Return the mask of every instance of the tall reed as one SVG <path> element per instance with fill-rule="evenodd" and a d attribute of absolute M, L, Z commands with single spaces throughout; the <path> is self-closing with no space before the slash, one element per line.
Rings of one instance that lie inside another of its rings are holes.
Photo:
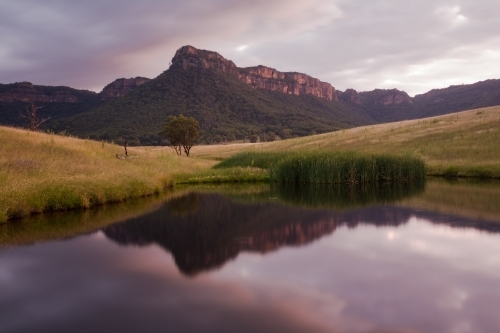
<path fill-rule="evenodd" d="M 308 153 L 300 155 L 295 154 L 272 165 L 270 169 L 270 178 L 271 182 L 292 183 L 335 184 L 347 183 L 348 184 L 366 184 L 378 182 L 405 182 L 425 179 L 426 175 L 426 169 L 425 164 L 421 159 L 408 156 L 372 155 L 349 152 L 339 153 L 341 152 L 319 152 L 317 153 Z"/>

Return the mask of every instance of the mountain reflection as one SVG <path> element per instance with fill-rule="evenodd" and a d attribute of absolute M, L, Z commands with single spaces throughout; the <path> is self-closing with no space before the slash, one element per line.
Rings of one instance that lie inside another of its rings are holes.
<path fill-rule="evenodd" d="M 333 233 L 338 227 L 345 226 L 353 228 L 361 224 L 380 226 L 397 226 L 407 223 L 411 217 L 421 218 L 437 224 L 445 224 L 453 227 L 472 228 L 490 232 L 500 232 L 500 224 L 468 219 L 409 208 L 393 206 L 375 206 L 345 211 L 335 211 L 323 209 L 311 209 L 299 208 L 279 203 L 265 202 L 254 204 L 233 201 L 221 195 L 191 193 L 185 196 L 171 200 L 158 210 L 138 218 L 134 218 L 102 229 L 107 237 L 123 245 L 147 245 L 155 243 L 172 253 L 179 270 L 187 276 L 193 276 L 203 271 L 212 270 L 222 266 L 226 262 L 234 258 L 242 251 L 266 253 L 284 246 L 299 246 L 310 243 L 326 235 Z"/>

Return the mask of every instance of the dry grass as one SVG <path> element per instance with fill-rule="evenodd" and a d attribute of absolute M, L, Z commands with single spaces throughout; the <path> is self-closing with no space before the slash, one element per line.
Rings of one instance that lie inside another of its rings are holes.
<path fill-rule="evenodd" d="M 440 175 L 479 176 L 487 176 L 500 177 L 500 107 L 497 106 L 430 118 L 377 125 L 367 126 L 301 138 L 265 143 L 247 144 L 235 144 L 212 146 L 197 146 L 192 149 L 192 155 L 199 158 L 222 159 L 243 151 L 292 151 L 296 150 L 319 151 L 344 151 L 348 150 L 360 152 L 403 155 L 408 154 L 422 158 L 428 166 L 429 174 Z"/>
<path fill-rule="evenodd" d="M 116 158 L 116 154 L 123 154 L 123 148 L 115 145 L 92 141 L 3 127 L 0 127 L 0 209 L 0 222 L 12 218 L 20 217 L 39 212 L 85 208 L 109 202 L 118 202 L 133 198 L 161 192 L 173 184 L 175 175 L 179 173 L 195 173 L 210 167 L 216 162 L 207 160 L 178 157 L 171 149 L 129 148 L 130 159 L 121 160 Z"/>

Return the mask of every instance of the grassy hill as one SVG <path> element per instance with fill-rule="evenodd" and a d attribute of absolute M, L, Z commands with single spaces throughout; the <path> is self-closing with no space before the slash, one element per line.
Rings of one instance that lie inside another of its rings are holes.
<path fill-rule="evenodd" d="M 371 153 L 396 154 L 409 154 L 423 158 L 429 168 L 429 172 L 436 175 L 489 176 L 500 177 L 500 107 L 490 107 L 424 119 L 358 127 L 351 129 L 294 139 L 267 143 L 211 146 L 195 146 L 190 153 L 195 157 L 215 159 L 222 159 L 242 151 L 294 151 L 298 150 L 311 151 L 343 151 L 348 150 Z"/>

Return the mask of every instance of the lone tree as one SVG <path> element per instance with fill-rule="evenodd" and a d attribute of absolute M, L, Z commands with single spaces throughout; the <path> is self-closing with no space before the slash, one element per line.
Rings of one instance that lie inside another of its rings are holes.
<path fill-rule="evenodd" d="M 34 102 L 30 100 L 30 107 L 26 106 L 26 112 L 24 115 L 23 113 L 19 113 L 20 118 L 25 118 L 29 120 L 30 124 L 29 125 L 29 130 L 32 131 L 36 131 L 40 125 L 50 119 L 50 117 L 48 117 L 43 119 L 39 119 L 37 115 L 37 111 L 43 107 L 39 107 L 35 106 Z"/>
<path fill-rule="evenodd" d="M 174 148 L 177 154 L 181 155 L 183 150 L 188 157 L 190 150 L 195 143 L 197 142 L 201 135 L 199 124 L 193 117 L 184 117 L 181 113 L 178 117 L 172 116 L 168 117 L 163 130 L 160 134 L 168 139 L 170 143 Z"/>

